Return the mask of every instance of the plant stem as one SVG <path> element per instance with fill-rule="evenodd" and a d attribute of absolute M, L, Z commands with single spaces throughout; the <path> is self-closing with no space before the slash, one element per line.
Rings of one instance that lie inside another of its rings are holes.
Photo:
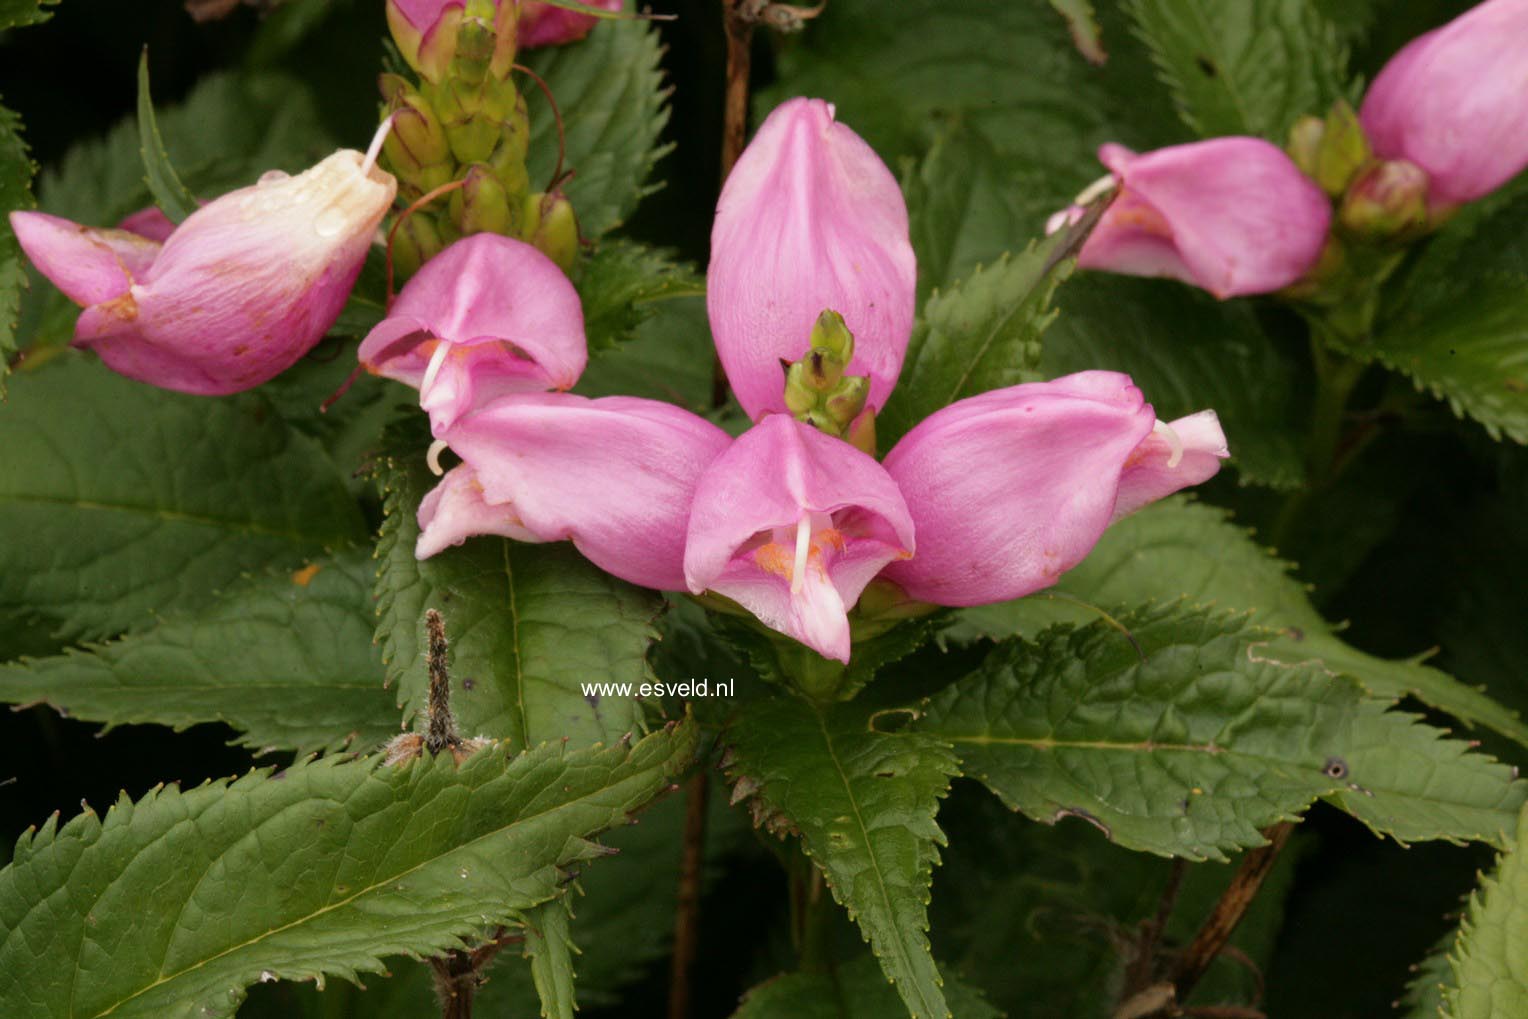
<path fill-rule="evenodd" d="M 686 783 L 686 811 L 680 876 L 677 895 L 674 943 L 671 970 L 668 1010 L 668 1019 L 689 1019 L 691 974 L 698 944 L 699 926 L 699 912 L 709 789 L 709 773 L 703 761 Z"/>
<path fill-rule="evenodd" d="M 835 963 L 832 947 L 833 919 L 833 902 L 827 892 L 820 869 L 808 858 L 802 855 L 791 875 L 792 914 L 795 925 L 795 939 L 802 972 L 832 973 Z"/>
<path fill-rule="evenodd" d="M 1127 972 L 1123 997 L 1127 998 L 1144 990 L 1153 982 L 1156 974 L 1156 949 L 1162 934 L 1165 929 L 1177 900 L 1187 869 L 1186 860 L 1174 859 L 1155 914 L 1141 923 L 1135 958 L 1131 962 Z"/>
<path fill-rule="evenodd" d="M 721 0 L 726 41 L 726 77 L 724 97 L 724 120 L 721 155 L 720 179 L 723 185 L 745 146 L 751 66 L 751 47 L 755 22 L 747 8 L 753 0 Z M 726 403 L 728 395 L 728 381 L 718 356 L 713 363 L 712 406 L 719 408 Z"/>
<path fill-rule="evenodd" d="M 1311 338 L 1311 347 L 1317 382 L 1307 453 L 1307 483 L 1287 497 L 1271 530 L 1272 545 L 1278 549 L 1283 549 L 1315 491 L 1334 480 L 1338 472 L 1345 414 L 1352 392 L 1368 367 L 1366 363 L 1335 353 L 1328 348 L 1313 324 Z"/>

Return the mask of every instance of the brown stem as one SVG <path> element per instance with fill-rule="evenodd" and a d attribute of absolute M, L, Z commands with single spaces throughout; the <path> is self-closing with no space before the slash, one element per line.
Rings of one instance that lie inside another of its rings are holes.
<path fill-rule="evenodd" d="M 1221 951 L 1243 917 L 1274 864 L 1293 829 L 1293 822 L 1282 822 L 1261 832 L 1269 843 L 1246 854 L 1231 882 L 1188 947 L 1179 959 L 1172 978 L 1178 1002 L 1186 1001 L 1198 982 Z"/>
<path fill-rule="evenodd" d="M 450 707 L 450 683 L 447 665 L 448 646 L 443 619 L 434 608 L 426 611 L 428 690 L 428 726 L 425 745 L 432 755 L 448 747 L 454 748 L 461 744 Z"/>
<path fill-rule="evenodd" d="M 673 955 L 672 959 L 668 1019 L 689 1019 L 691 976 L 698 943 L 700 902 L 710 774 L 702 764 L 686 783 L 686 811 L 681 868 L 677 896 Z"/>
<path fill-rule="evenodd" d="M 1154 979 L 1157 945 L 1170 917 L 1178 897 L 1187 868 L 1186 862 L 1181 859 L 1174 859 L 1155 914 L 1141 923 L 1135 956 L 1127 971 L 1124 997 L 1135 995 L 1148 987 Z"/>
<path fill-rule="evenodd" d="M 483 981 L 482 972 L 504 946 L 522 939 L 507 935 L 505 928 L 501 926 L 487 943 L 470 951 L 455 950 L 428 961 L 431 967 L 436 993 L 442 1009 L 442 1019 L 471 1019 L 473 1002 L 478 988 Z"/>

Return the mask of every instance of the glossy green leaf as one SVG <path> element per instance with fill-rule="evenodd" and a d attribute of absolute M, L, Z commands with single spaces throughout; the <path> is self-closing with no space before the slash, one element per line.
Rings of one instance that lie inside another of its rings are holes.
<path fill-rule="evenodd" d="M 149 77 L 148 48 L 144 48 L 138 70 L 137 119 L 140 155 L 145 173 L 145 181 L 155 202 L 171 221 L 178 224 L 197 209 L 197 201 L 180 179 L 170 162 L 157 124 L 150 90 Z"/>
<path fill-rule="evenodd" d="M 394 768 L 366 759 L 327 758 L 186 791 L 163 787 L 136 803 L 124 797 L 102 819 L 89 810 L 60 828 L 56 819 L 18 841 L 13 862 L 0 877 L 0 1013 L 33 1016 L 232 1016 L 250 984 L 269 979 L 308 979 L 383 971 L 382 957 L 404 953 L 431 955 L 520 919 L 524 911 L 558 895 L 563 865 L 588 854 L 588 837 L 624 821 L 688 764 L 695 745 L 695 728 L 688 724 L 656 733 L 636 745 L 571 751 L 555 743 L 512 757 L 503 744 L 483 750 L 457 768 L 449 754 Z"/>
<path fill-rule="evenodd" d="M 1528 947 L 1522 934 L 1528 926 L 1528 825 L 1528 810 L 1516 828 L 1516 844 L 1502 856 L 1494 874 L 1485 878 L 1472 898 L 1451 955 L 1452 985 L 1443 987 L 1443 1015 L 1450 1019 L 1505 1019 L 1528 1012 Z"/>

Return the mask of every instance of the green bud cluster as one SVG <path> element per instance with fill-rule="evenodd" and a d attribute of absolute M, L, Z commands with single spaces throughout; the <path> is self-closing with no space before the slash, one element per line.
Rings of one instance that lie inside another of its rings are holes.
<path fill-rule="evenodd" d="M 515 19 L 495 16 L 495 7 L 487 0 L 473 0 L 458 18 L 452 11 L 455 48 L 449 59 L 415 81 L 398 74 L 383 74 L 379 83 L 386 113 L 393 115 L 393 128 L 383 145 L 381 162 L 399 181 L 396 209 L 399 213 L 435 189 L 459 180 L 461 187 L 409 215 L 394 237 L 394 268 L 405 278 L 450 243 L 471 233 L 490 232 L 521 239 L 538 247 L 568 273 L 576 263 L 580 240 L 573 209 L 561 192 L 533 192 L 526 167 L 530 128 L 526 102 L 512 79 Z"/>
<path fill-rule="evenodd" d="M 800 360 L 787 364 L 784 397 L 787 408 L 799 420 L 840 438 L 873 455 L 875 450 L 874 411 L 866 406 L 870 392 L 870 378 L 863 376 L 849 376 L 844 374 L 853 356 L 854 340 L 841 315 L 834 310 L 824 310 L 812 327 L 809 350 Z"/>

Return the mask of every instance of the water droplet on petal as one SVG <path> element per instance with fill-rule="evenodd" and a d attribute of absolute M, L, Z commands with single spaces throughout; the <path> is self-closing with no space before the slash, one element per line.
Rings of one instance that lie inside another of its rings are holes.
<path fill-rule="evenodd" d="M 331 207 L 320 214 L 314 222 L 314 230 L 321 237 L 332 237 L 338 234 L 346 226 L 347 217 L 341 209 L 336 207 Z"/>
<path fill-rule="evenodd" d="M 284 171 L 278 169 L 274 169 L 264 172 L 258 179 L 257 186 L 266 186 L 281 181 L 289 179 L 289 174 Z"/>

